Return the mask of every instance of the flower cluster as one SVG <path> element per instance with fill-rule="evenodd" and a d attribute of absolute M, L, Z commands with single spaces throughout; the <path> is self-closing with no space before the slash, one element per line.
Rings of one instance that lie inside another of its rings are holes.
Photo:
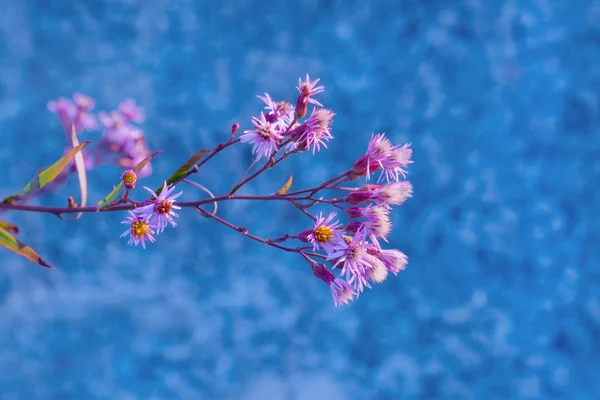
<path fill-rule="evenodd" d="M 316 86 L 320 79 L 311 81 L 308 74 L 304 83 L 300 78 L 298 88 L 299 93 L 295 108 L 291 103 L 283 101 L 275 103 L 267 92 L 264 96 L 258 96 L 266 105 L 267 113 L 261 112 L 259 117 L 252 117 L 253 129 L 246 130 L 239 140 L 243 142 L 252 144 L 257 161 L 263 157 L 268 158 L 274 155 L 283 146 L 299 152 L 305 151 L 312 148 L 312 152 L 320 151 L 322 146 L 327 148 L 327 142 L 333 138 L 330 132 L 331 123 L 335 114 L 330 110 L 323 108 L 322 104 L 311 97 L 324 91 L 323 86 Z M 314 108 L 309 118 L 301 124 L 299 122 L 307 113 L 308 104 L 312 104 L 321 108 Z"/>
<path fill-rule="evenodd" d="M 307 74 L 304 80 L 298 79 L 296 102 L 276 101 L 267 93 L 258 97 L 265 107 L 251 119 L 249 128 L 237 139 L 240 123 L 233 123 L 228 139 L 213 148 L 198 151 L 177 168 L 156 192 L 148 187 L 143 187 L 150 195 L 149 199 L 138 201 L 132 198 L 138 179 L 151 174 L 150 159 L 159 152 L 150 154 L 143 131 L 137 126 L 145 121 L 144 111 L 132 100 L 125 100 L 115 111 L 94 113 L 95 101 L 89 97 L 77 92 L 72 99 L 60 98 L 48 104 L 48 108 L 58 115 L 67 135 L 103 128 L 95 151 L 84 153 L 84 169 L 94 168 L 106 162 L 116 163 L 126 169 L 121 176 L 121 182 L 96 206 L 80 206 L 69 196 L 66 208 L 29 206 L 27 210 L 47 212 L 57 215 L 101 211 L 124 211 L 128 213 L 123 223 L 128 229 L 120 235 L 128 240 L 128 245 L 145 247 L 169 226 L 176 227 L 177 210 L 187 207 L 253 240 L 285 251 L 299 254 L 308 262 L 314 275 L 329 286 L 336 306 L 349 303 L 375 284 L 383 282 L 390 273 L 395 275 L 406 268 L 408 257 L 399 250 L 382 248 L 391 241 L 392 225 L 391 213 L 393 206 L 401 205 L 412 196 L 412 184 L 406 180 L 408 166 L 413 162 L 410 144 L 396 145 L 383 133 L 373 134 L 364 153 L 346 171 L 312 188 L 291 191 L 292 177 L 278 190 L 269 195 L 237 195 L 238 191 L 251 180 L 270 169 L 286 157 L 311 150 L 313 154 L 328 147 L 333 138 L 332 123 L 335 113 L 314 98 L 325 91 L 319 79 L 311 80 Z M 225 200 L 285 201 L 311 219 L 306 230 L 276 238 L 261 238 L 217 215 L 218 203 Z M 202 185 L 188 178 L 216 154 L 238 143 L 251 144 L 254 160 L 242 176 L 229 191 L 217 196 Z M 62 162 L 53 164 L 50 176 L 58 176 L 61 172 L 64 177 L 77 170 L 83 186 L 81 162 L 75 162 L 74 157 L 88 142 L 66 150 Z M 180 182 L 191 185 L 204 191 L 210 198 L 176 203 L 182 192 L 175 193 L 175 185 Z M 20 192 L 0 203 L 0 209 L 23 209 L 13 204 L 24 199 Z M 335 208 L 329 212 L 310 213 L 316 205 Z M 70 169 L 56 173 L 57 166 L 69 164 Z M 299 247 L 290 247 L 286 242 L 292 240 L 301 242 Z M 363 177 L 366 181 L 358 185 L 352 184 Z M 212 204 L 213 211 L 209 212 L 203 208 Z M 377 171 L 379 175 L 375 181 L 370 180 Z M 2 221 L 0 228 L 12 226 Z M 40 265 L 49 266 L 43 260 Z"/>
<path fill-rule="evenodd" d="M 110 112 L 100 112 L 96 115 L 92 113 L 95 107 L 95 101 L 91 97 L 78 93 L 74 93 L 73 100 L 63 97 L 48 103 L 48 109 L 58 115 L 66 133 L 70 134 L 72 126 L 78 134 L 83 131 L 94 131 L 102 127 L 103 131 L 96 150 L 86 156 L 86 168 L 91 169 L 109 161 L 126 168 L 132 168 L 149 155 L 150 153 L 143 131 L 133 124 L 139 124 L 145 122 L 145 114 L 133 99 L 127 99 L 120 104 L 117 110 Z M 140 171 L 139 176 L 147 176 L 151 174 L 151 164 L 149 163 Z"/>
<path fill-rule="evenodd" d="M 177 225 L 173 218 L 179 216 L 174 210 L 182 209 L 175 205 L 176 200 L 183 192 L 172 194 L 175 189 L 175 185 L 168 185 L 165 181 L 159 195 L 148 187 L 144 187 L 153 197 L 149 200 L 145 201 L 144 205 L 129 212 L 131 216 L 121 223 L 129 225 L 128 229 L 120 236 L 123 237 L 129 235 L 128 245 L 136 245 L 141 244 L 145 250 L 145 240 L 155 242 L 154 236 L 156 229 L 156 234 L 161 234 L 170 223 L 174 227 Z M 123 183 L 128 178 L 125 173 L 123 176 Z M 131 174 L 132 171 L 126 171 Z"/>
<path fill-rule="evenodd" d="M 340 278 L 336 278 L 323 264 L 305 256 L 311 264 L 314 274 L 330 286 L 336 305 L 346 304 L 372 285 L 384 281 L 390 272 L 396 274 L 406 268 L 407 258 L 400 250 L 382 249 L 380 241 L 387 242 L 392 229 L 390 214 L 392 206 L 402 204 L 412 196 L 412 185 L 405 180 L 408 165 L 412 163 L 412 150 L 408 144 L 401 146 L 393 144 L 384 134 L 373 134 L 368 144 L 366 153 L 356 160 L 349 171 L 340 177 L 336 185 L 319 188 L 349 191 L 343 199 L 330 203 L 342 209 L 351 220 L 343 226 L 339 221 L 337 213 L 331 212 L 326 218 L 322 213 L 313 217 L 314 223 L 312 228 L 301 232 L 292 237 L 312 245 L 313 251 L 322 251 L 326 254 L 316 253 L 331 263 L 332 269 L 340 271 Z M 253 144 L 253 152 L 258 160 L 271 157 L 285 146 L 292 152 L 301 152 L 312 148 L 313 154 L 325 147 L 332 138 L 331 123 L 335 114 L 312 97 L 324 91 L 324 86 L 318 86 L 319 79 L 311 81 L 308 74 L 303 82 L 300 78 L 298 88 L 299 94 L 295 106 L 285 102 L 273 102 L 270 95 L 259 96 L 266 104 L 267 113 L 261 112 L 259 116 L 252 118 L 253 129 L 245 131 L 240 141 Z M 369 181 L 373 173 L 381 171 L 376 183 L 366 183 L 357 188 L 343 188 L 338 185 L 345 181 L 353 181 L 363 177 Z M 308 104 L 316 105 L 308 118 L 300 122 L 307 114 Z M 317 203 L 328 203 L 321 199 L 309 198 Z"/>

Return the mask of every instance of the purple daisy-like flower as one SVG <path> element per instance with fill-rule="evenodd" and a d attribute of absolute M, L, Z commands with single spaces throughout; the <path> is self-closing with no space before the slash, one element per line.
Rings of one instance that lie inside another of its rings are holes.
<path fill-rule="evenodd" d="M 394 146 L 388 138 L 383 134 L 373 134 L 368 146 L 367 152 L 354 163 L 352 169 L 354 174 L 361 176 L 366 175 L 367 179 L 370 179 L 370 174 L 381 169 L 381 174 L 378 181 L 384 178 L 388 181 L 399 181 L 400 176 L 405 177 L 407 172 L 405 168 L 411 163 L 412 151 L 409 143 L 402 146 Z"/>
<path fill-rule="evenodd" d="M 343 304 L 347 304 L 355 298 L 357 294 L 353 287 L 347 282 L 339 278 L 336 278 L 327 267 L 319 263 L 311 264 L 313 274 L 327 284 L 331 290 L 335 307 L 339 306 Z"/>
<path fill-rule="evenodd" d="M 384 265 L 388 271 L 396 275 L 401 271 L 405 269 L 408 262 L 408 257 L 402 252 L 398 250 L 394 249 L 382 249 L 377 245 L 368 249 L 369 254 L 371 254 L 378 258 Z"/>
<path fill-rule="evenodd" d="M 388 236 L 391 231 L 392 225 L 389 216 L 390 208 L 382 205 L 370 205 L 364 208 L 353 206 L 347 208 L 346 211 L 349 216 L 353 218 L 363 218 L 363 222 L 351 221 L 346 228 L 349 233 L 353 233 L 362 228 L 371 241 L 376 243 L 378 238 L 382 239 L 387 242 L 386 236 Z"/>
<path fill-rule="evenodd" d="M 129 225 L 128 229 L 119 237 L 122 238 L 129 235 L 128 245 L 132 246 L 141 244 L 144 249 L 146 248 L 146 240 L 153 242 L 155 241 L 153 228 L 157 227 L 149 223 L 150 215 L 140 215 L 133 212 L 129 211 L 130 216 L 124 221 L 121 223 Z"/>
<path fill-rule="evenodd" d="M 365 239 L 365 234 L 363 230 L 359 230 L 352 238 L 346 237 L 335 245 L 332 252 L 328 254 L 327 260 L 335 260 L 334 268 L 342 264 L 341 275 L 344 275 L 348 283 L 352 284 L 359 293 L 363 292 L 365 287 L 370 288 L 369 280 L 378 283 L 386 279 L 387 274 L 387 270 L 381 261 L 374 256 L 368 253 L 367 250 L 371 245 Z"/>
<path fill-rule="evenodd" d="M 153 197 L 155 199 L 150 200 L 150 204 L 141 207 L 137 209 L 137 213 L 148 217 L 150 221 L 156 224 L 157 230 L 157 234 L 162 233 L 169 223 L 174 227 L 177 225 L 172 217 L 178 217 L 178 214 L 173 211 L 174 209 L 179 210 L 181 207 L 174 205 L 175 201 L 183 192 L 171 195 L 175 189 L 175 185 L 167 185 L 165 180 L 162 190 L 158 196 L 151 188 L 144 187 Z"/>
<path fill-rule="evenodd" d="M 349 204 L 357 205 L 372 201 L 378 204 L 387 206 L 392 205 L 399 205 L 405 202 L 408 198 L 412 197 L 413 188 L 411 183 L 407 181 L 400 182 L 393 182 L 386 185 L 368 184 L 363 186 L 358 190 L 351 192 L 345 197 L 345 201 Z"/>
<path fill-rule="evenodd" d="M 304 82 L 299 77 L 299 83 L 297 88 L 300 93 L 297 99 L 294 111 L 294 116 L 296 120 L 297 120 L 305 116 L 307 112 L 308 104 L 310 103 L 323 108 L 323 105 L 311 97 L 325 90 L 323 86 L 317 86 L 320 79 L 317 79 L 311 82 L 308 73 Z"/>
<path fill-rule="evenodd" d="M 252 122 L 254 126 L 254 130 L 246 130 L 240 138 L 241 142 L 249 143 L 253 144 L 253 149 L 252 151 L 256 156 L 257 161 L 264 157 L 268 158 L 277 150 L 279 142 L 283 137 L 278 131 L 277 125 L 267 121 L 263 112 L 262 111 L 259 118 L 252 117 Z"/>
<path fill-rule="evenodd" d="M 295 128 L 290 133 L 290 137 L 292 138 L 294 145 L 302 150 L 308 149 L 312 147 L 313 151 L 313 155 L 316 151 L 320 151 L 321 146 L 327 148 L 327 142 L 333 138 L 330 132 L 330 126 L 335 113 L 331 110 L 320 108 L 322 109 L 313 109 L 313 110 L 309 118 L 301 125 Z"/>
<path fill-rule="evenodd" d="M 297 88 L 300 93 L 300 96 L 305 99 L 304 101 L 315 105 L 323 108 L 323 105 L 311 97 L 322 92 L 326 89 L 322 86 L 317 86 L 317 85 L 321 78 L 318 78 L 313 81 L 311 81 L 308 74 L 306 76 L 306 80 L 303 82 L 301 78 L 299 78 L 299 82 Z"/>
<path fill-rule="evenodd" d="M 332 251 L 334 245 L 341 239 L 342 231 L 342 225 L 337 221 L 333 221 L 337 214 L 333 211 L 327 218 L 323 217 L 322 213 L 320 213 L 315 222 L 314 228 L 310 230 L 307 236 L 308 241 L 313 245 L 313 250 L 322 249 L 329 253 Z"/>

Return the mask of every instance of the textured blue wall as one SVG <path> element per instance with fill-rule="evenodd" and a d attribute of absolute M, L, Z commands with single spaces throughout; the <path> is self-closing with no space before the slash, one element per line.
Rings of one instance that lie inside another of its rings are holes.
<path fill-rule="evenodd" d="M 600 398 L 600 250 L 598 180 L 600 176 L 600 4 L 594 0 L 330 1 L 307 0 L 285 3 L 254 1 L 89 0 L 85 1 L 5 0 L 0 6 L 0 195 L 14 193 L 40 168 L 61 153 L 64 139 L 58 121 L 45 109 L 47 101 L 79 90 L 96 98 L 100 109 L 113 109 L 125 96 L 137 99 L 149 116 L 144 126 L 151 148 L 166 150 L 155 160 L 155 174 L 144 182 L 153 187 L 192 152 L 222 141 L 234 120 L 246 127 L 263 105 L 254 96 L 268 90 L 276 99 L 294 100 L 296 79 L 306 73 L 321 78 L 327 90 L 319 99 L 337 112 L 330 151 L 315 156 L 303 155 L 246 188 L 249 193 L 270 193 L 295 170 L 295 187 L 307 186 L 345 169 L 362 153 L 372 132 L 385 131 L 396 143 L 413 142 L 415 163 L 409 168 L 416 195 L 392 215 L 395 226 L 391 244 L 409 254 L 409 269 L 366 293 L 352 305 L 334 309 L 327 287 L 313 277 L 303 260 L 254 243 L 190 212 L 183 213 L 178 229 L 170 229 L 145 252 L 118 239 L 123 215 L 89 215 L 71 224 L 50 216 L 19 213 L 4 214 L 23 228 L 20 237 L 61 268 L 53 273 L 2 250 L 0 257 L 0 399 L 499 399 Z M 222 215 L 269 237 L 305 228 L 306 219 L 286 207 L 234 202 L 221 206 Z M 250 161 L 250 147 L 238 147 L 198 174 L 202 183 L 222 193 Z M 90 173 L 93 200 L 108 191 L 120 171 L 110 167 Z M 44 204 L 58 204 L 78 190 L 73 183 L 60 194 L 43 197 Z M 187 190 L 183 199 L 194 199 L 194 190 Z"/>

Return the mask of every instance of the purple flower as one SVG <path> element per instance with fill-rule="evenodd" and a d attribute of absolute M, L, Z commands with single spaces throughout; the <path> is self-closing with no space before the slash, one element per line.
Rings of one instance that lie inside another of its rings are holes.
<path fill-rule="evenodd" d="M 364 229 L 367 236 L 376 244 L 378 238 L 380 238 L 387 242 L 386 237 L 390 234 L 392 226 L 389 216 L 389 207 L 377 205 L 375 206 L 369 205 L 369 206 L 362 208 L 354 206 L 349 207 L 346 211 L 349 216 L 353 218 L 362 218 L 365 220 L 361 222 L 355 221 L 351 221 L 348 225 L 346 229 L 349 233 L 354 233 L 360 229 Z"/>
<path fill-rule="evenodd" d="M 384 265 L 388 271 L 396 275 L 401 271 L 405 269 L 408 261 L 407 255 L 398 250 L 393 249 L 389 250 L 383 250 L 377 245 L 368 249 L 368 252 L 378 258 Z"/>
<path fill-rule="evenodd" d="M 125 120 L 130 121 L 137 123 L 143 123 L 145 120 L 145 115 L 143 109 L 136 104 L 135 100 L 131 99 L 127 99 L 119 105 L 119 112 Z"/>
<path fill-rule="evenodd" d="M 119 237 L 122 238 L 129 235 L 128 245 L 135 245 L 136 246 L 141 243 L 142 247 L 145 249 L 145 241 L 155 242 L 155 238 L 153 237 L 154 231 L 151 229 L 157 227 L 150 224 L 149 221 L 150 216 L 138 215 L 129 210 L 130 217 L 121 223 L 129 225 L 128 229 Z"/>
<path fill-rule="evenodd" d="M 240 138 L 241 142 L 249 143 L 253 144 L 253 148 L 252 152 L 257 156 L 257 161 L 264 157 L 269 158 L 278 148 L 278 141 L 282 139 L 282 137 L 277 131 L 277 126 L 267 121 L 263 112 L 260 113 L 260 118 L 252 117 L 252 122 L 254 126 L 254 130 L 246 130 Z"/>
<path fill-rule="evenodd" d="M 71 128 L 74 124 L 76 132 L 83 130 L 91 131 L 97 128 L 97 122 L 95 116 L 89 112 L 95 107 L 95 101 L 90 97 L 76 92 L 73 96 L 74 101 L 63 97 L 48 103 L 47 108 L 58 115 L 61 121 L 64 130 L 70 134 Z"/>
<path fill-rule="evenodd" d="M 364 291 L 365 286 L 370 288 L 369 280 L 378 283 L 384 280 L 387 276 L 387 270 L 381 261 L 366 251 L 371 245 L 363 239 L 365 239 L 365 232 L 360 230 L 351 238 L 343 236 L 344 240 L 339 242 L 333 247 L 333 251 L 328 254 L 327 260 L 335 260 L 334 268 L 342 264 L 342 269 L 341 274 L 344 275 L 348 283 L 352 284 L 359 293 Z"/>
<path fill-rule="evenodd" d="M 312 147 L 314 153 L 320 150 L 321 145 L 327 148 L 327 142 L 333 138 L 330 132 L 330 124 L 335 114 L 330 110 L 321 108 L 323 109 L 313 109 L 310 117 L 301 125 L 295 128 L 290 134 L 294 144 L 303 151 Z"/>
<path fill-rule="evenodd" d="M 95 108 L 95 100 L 90 97 L 86 95 L 84 95 L 80 93 L 74 93 L 73 98 L 75 103 L 80 110 L 90 111 L 91 110 Z"/>
<path fill-rule="evenodd" d="M 344 280 L 337 278 L 321 263 L 311 265 L 313 272 L 313 274 L 327 284 L 331 290 L 335 307 L 339 306 L 343 304 L 347 304 L 355 298 L 357 294 L 352 286 Z"/>
<path fill-rule="evenodd" d="M 378 170 L 382 171 L 378 181 L 384 178 L 388 181 L 399 181 L 400 175 L 405 178 L 407 171 L 404 169 L 411 163 L 412 151 L 409 143 L 402 146 L 394 146 L 385 136 L 385 134 L 374 134 L 369 142 L 368 148 L 366 154 L 360 157 L 353 165 L 352 170 L 355 175 L 360 176 L 366 175 L 367 179 L 370 179 L 370 174 Z"/>
<path fill-rule="evenodd" d="M 297 99 L 295 110 L 295 118 L 299 119 L 305 116 L 307 112 L 308 104 L 310 103 L 323 108 L 323 105 L 311 97 L 325 90 L 323 86 L 316 86 L 320 79 L 317 79 L 311 82 L 308 73 L 304 82 L 299 77 L 299 83 L 297 88 L 300 93 Z"/>
<path fill-rule="evenodd" d="M 313 251 L 321 248 L 328 253 L 332 251 L 333 245 L 340 240 L 342 235 L 341 224 L 337 221 L 333 222 L 333 220 L 337 215 L 334 211 L 326 218 L 323 217 L 322 213 L 320 213 L 315 222 L 314 228 L 308 233 L 307 238 L 313 246 Z"/>
<path fill-rule="evenodd" d="M 169 223 L 174 227 L 177 225 L 172 217 L 179 217 L 173 210 L 175 209 L 179 210 L 181 207 L 174 205 L 175 201 L 182 193 L 182 192 L 172 195 L 171 194 L 175 189 L 174 185 L 167 186 L 166 180 L 159 196 L 154 191 L 147 187 L 143 187 L 153 196 L 154 199 L 150 200 L 150 204 L 141 207 L 136 210 L 138 214 L 148 217 L 149 221 L 154 222 L 157 228 L 157 233 L 162 233 Z"/>
<path fill-rule="evenodd" d="M 408 198 L 412 197 L 412 193 L 413 189 L 411 183 L 407 181 L 401 182 L 393 182 L 386 185 L 377 185 L 373 184 L 363 185 L 359 190 L 351 192 L 346 196 L 345 201 L 349 204 L 357 205 L 372 201 L 381 205 L 399 205 L 405 202 Z"/>

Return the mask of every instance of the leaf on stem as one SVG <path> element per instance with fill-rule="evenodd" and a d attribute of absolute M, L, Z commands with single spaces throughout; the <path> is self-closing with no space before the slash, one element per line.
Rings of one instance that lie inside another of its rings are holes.
<path fill-rule="evenodd" d="M 205 149 L 198 152 L 191 157 L 174 172 L 167 180 L 167 185 L 170 185 L 179 182 L 192 167 L 202 158 L 204 154 L 210 151 Z M 154 192 L 159 195 L 163 188 L 163 185 Z"/>
<path fill-rule="evenodd" d="M 49 268 L 55 268 L 46 262 L 30 247 L 15 239 L 6 229 L 0 228 L 0 246 L 4 247 L 9 250 L 39 265 Z"/>
<path fill-rule="evenodd" d="M 87 181 L 86 170 L 83 155 L 81 151 L 75 155 L 74 159 L 77 171 L 80 188 L 81 196 L 80 208 L 86 206 L 88 190 L 87 189 Z M 72 125 L 71 136 L 72 143 L 74 148 L 79 147 L 79 143 L 74 125 Z M 83 213 L 78 213 L 72 220 L 79 219 Z"/>
<path fill-rule="evenodd" d="M 5 203 L 14 203 L 25 196 L 34 194 L 38 192 L 48 184 L 52 182 L 70 163 L 78 152 L 90 142 L 86 141 L 73 148 L 68 151 L 56 162 L 36 175 L 20 192 L 14 195 L 6 197 L 3 201 Z"/>
<path fill-rule="evenodd" d="M 290 175 L 287 181 L 277 192 L 278 195 L 283 195 L 287 193 L 291 187 L 293 180 L 293 176 L 291 172 Z"/>
<path fill-rule="evenodd" d="M 19 233 L 19 228 L 15 225 L 6 221 L 0 220 L 0 228 L 12 233 L 17 234 Z"/>
<path fill-rule="evenodd" d="M 123 190 L 124 186 L 123 182 L 119 182 L 119 184 L 102 200 L 98 202 L 98 209 L 103 208 L 112 204 L 116 200 Z M 158 150 L 142 160 L 136 165 L 133 169 L 136 174 L 139 174 L 141 170 L 145 167 L 152 158 L 163 150 Z"/>

